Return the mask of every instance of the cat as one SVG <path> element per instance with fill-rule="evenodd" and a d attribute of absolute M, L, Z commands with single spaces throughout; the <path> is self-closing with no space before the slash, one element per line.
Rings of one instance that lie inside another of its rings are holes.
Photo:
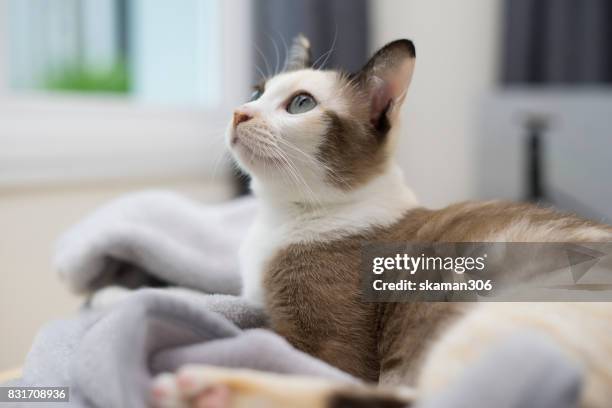
<path fill-rule="evenodd" d="M 183 383 L 191 384 L 191 389 L 181 388 L 181 375 L 163 376 L 154 388 L 154 399 L 161 406 L 200 404 L 204 406 L 247 406 L 257 400 L 265 406 L 307 406 L 316 407 L 407 406 L 415 397 L 430 394 L 451 382 L 485 345 L 522 326 L 548 333 L 577 360 L 585 362 L 586 355 L 568 345 L 572 342 L 552 324 L 540 325 L 550 315 L 567 312 L 572 326 L 594 338 L 612 330 L 612 307 L 605 304 L 542 304 L 529 320 L 533 307 L 518 304 L 418 303 L 365 303 L 359 288 L 359 261 L 363 242 L 612 242 L 612 227 L 535 206 L 502 202 L 466 202 L 435 210 L 420 207 L 393 158 L 400 127 L 400 108 L 406 99 L 415 66 L 416 50 L 411 40 L 396 40 L 379 49 L 360 71 L 354 74 L 311 68 L 309 40 L 299 35 L 292 44 L 287 70 L 257 85 L 250 101 L 236 109 L 227 131 L 227 145 L 241 168 L 251 176 L 251 189 L 261 202 L 260 212 L 240 252 L 244 297 L 266 308 L 272 328 L 296 347 L 367 382 L 380 384 L 384 390 L 372 386 L 352 387 L 307 379 L 281 377 L 269 374 L 197 366 L 183 370 Z M 611 342 L 599 362 L 591 359 L 583 399 L 585 406 L 603 406 L 612 395 L 603 381 L 612 371 L 601 362 L 612 357 Z M 416 393 L 406 393 L 405 386 L 416 386 Z M 465 352 L 467 344 L 479 345 Z M 508 317 L 502 322 L 494 316 Z"/>

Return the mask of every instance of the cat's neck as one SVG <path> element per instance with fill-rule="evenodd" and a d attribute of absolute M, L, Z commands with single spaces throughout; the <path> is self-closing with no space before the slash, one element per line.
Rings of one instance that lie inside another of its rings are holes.
<path fill-rule="evenodd" d="M 319 199 L 308 202 L 298 201 L 273 193 L 255 179 L 252 186 L 261 203 L 260 207 L 259 220 L 269 228 L 300 229 L 297 240 L 315 240 L 339 238 L 343 236 L 361 232 L 375 226 L 385 226 L 393 224 L 403 216 L 406 211 L 417 206 L 417 201 L 413 192 L 406 186 L 402 172 L 396 164 L 391 164 L 385 172 L 375 177 L 359 188 L 339 194 L 327 194 Z"/>

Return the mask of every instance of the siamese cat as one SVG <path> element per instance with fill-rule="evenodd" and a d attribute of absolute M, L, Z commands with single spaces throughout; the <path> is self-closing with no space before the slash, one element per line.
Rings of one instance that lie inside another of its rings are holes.
<path fill-rule="evenodd" d="M 606 406 L 612 398 L 612 304 L 548 304 L 488 303 L 473 305 L 453 303 L 373 303 L 362 300 L 359 268 L 361 245 L 367 242 L 576 242 L 612 241 L 612 228 L 532 205 L 501 202 L 466 202 L 435 210 L 420 207 L 393 158 L 399 132 L 400 109 L 405 101 L 415 66 L 415 48 L 411 40 L 396 40 L 379 49 L 360 71 L 354 74 L 311 68 L 309 41 L 301 35 L 294 40 L 286 70 L 258 85 L 250 101 L 236 109 L 227 131 L 227 144 L 237 162 L 252 178 L 251 189 L 261 202 L 260 211 L 240 253 L 245 298 L 266 308 L 271 328 L 299 349 L 376 386 L 350 387 L 321 380 L 209 367 L 187 367 L 178 374 L 161 376 L 154 387 L 153 400 L 160 406 L 245 407 L 251 406 L 288 407 L 401 407 L 448 384 L 491 343 L 521 329 L 530 328 L 550 336 L 568 354 L 586 367 L 586 384 L 582 397 L 585 406 Z M 588 352 L 576 346 L 573 332 L 581 332 L 582 340 L 600 339 Z M 562 314 L 568 319 L 563 321 L 549 317 Z"/>

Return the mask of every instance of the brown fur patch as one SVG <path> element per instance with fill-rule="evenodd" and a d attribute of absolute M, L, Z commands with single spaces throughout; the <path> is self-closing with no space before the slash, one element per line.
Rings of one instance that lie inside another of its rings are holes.
<path fill-rule="evenodd" d="M 466 304 L 440 303 L 367 303 L 362 300 L 360 289 L 360 269 L 361 245 L 366 242 L 480 242 L 488 240 L 493 234 L 511 230 L 520 222 L 529 224 L 530 230 L 518 230 L 512 240 L 516 242 L 530 242 L 535 235 L 539 242 L 590 241 L 582 232 L 593 227 L 612 238 L 612 228 L 580 219 L 574 216 L 528 205 L 498 202 L 456 204 L 440 210 L 412 209 L 398 222 L 387 228 L 376 228 L 344 239 L 326 243 L 292 244 L 280 251 L 270 262 L 264 276 L 266 303 L 272 328 L 285 337 L 296 347 L 364 380 L 406 384 L 413 381 L 428 347 L 447 324 L 463 313 Z"/>
<path fill-rule="evenodd" d="M 358 117 L 344 118 L 331 111 L 324 112 L 328 124 L 328 130 L 319 149 L 318 158 L 327 168 L 327 177 L 329 182 L 343 189 L 354 188 L 365 183 L 383 171 L 388 158 L 385 140 L 380 140 L 371 126 L 364 125 Z"/>

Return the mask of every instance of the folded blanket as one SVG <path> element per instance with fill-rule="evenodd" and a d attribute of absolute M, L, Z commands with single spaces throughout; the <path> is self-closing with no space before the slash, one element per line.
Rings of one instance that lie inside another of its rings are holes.
<path fill-rule="evenodd" d="M 102 207 L 62 236 L 57 245 L 54 265 L 60 275 L 75 292 L 87 292 L 112 284 L 130 287 L 153 286 L 164 283 L 195 289 L 207 293 L 239 294 L 240 282 L 237 254 L 241 240 L 254 217 L 256 209 L 255 199 L 250 198 L 235 200 L 227 205 L 203 206 L 174 193 L 155 191 L 127 195 Z"/>
<path fill-rule="evenodd" d="M 174 194 L 162 192 L 148 192 L 126 196 L 102 208 L 66 233 L 58 243 L 55 264 L 63 279 L 76 291 L 89 292 L 113 284 L 134 288 L 162 284 L 193 289 L 188 294 L 167 289 L 138 289 L 114 306 L 101 309 L 84 308 L 75 318 L 50 323 L 41 329 L 28 355 L 21 379 L 14 381 L 9 385 L 70 386 L 71 407 L 146 407 L 151 378 L 160 372 L 172 371 L 186 363 L 200 363 L 231 367 L 241 367 L 281 373 L 317 376 L 340 381 L 357 382 L 351 376 L 295 349 L 277 335 L 260 327 L 265 326 L 265 316 L 260 309 L 233 295 L 239 293 L 240 283 L 237 255 L 240 242 L 254 216 L 256 205 L 253 199 L 243 199 L 226 205 L 205 207 Z M 563 357 L 550 342 L 521 335 L 493 349 L 455 384 L 434 398 L 421 402 L 423 408 L 485 407 L 496 406 L 515 408 L 526 406 L 545 408 L 575 406 L 581 378 L 578 368 Z M 521 375 L 521 381 L 508 383 L 508 376 Z M 49 403 L 48 407 L 61 407 L 60 403 Z M 484 392 L 487 398 L 478 398 Z"/>

